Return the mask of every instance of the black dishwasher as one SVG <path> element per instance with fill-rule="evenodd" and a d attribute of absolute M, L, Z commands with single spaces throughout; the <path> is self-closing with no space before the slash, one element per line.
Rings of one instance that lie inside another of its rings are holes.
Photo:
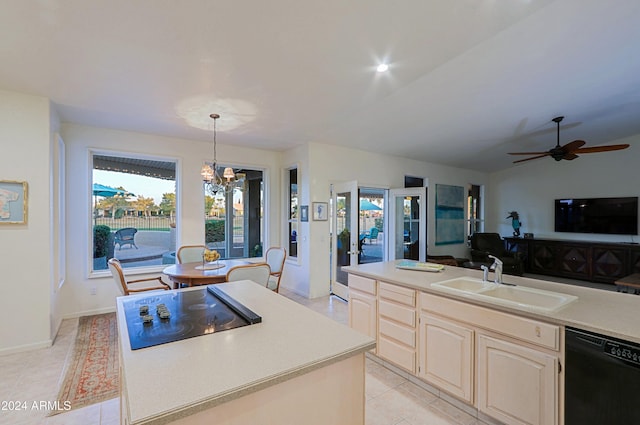
<path fill-rule="evenodd" d="M 598 334 L 566 327 L 565 393 L 565 425 L 596 425 L 640 424 L 640 345 Z"/>

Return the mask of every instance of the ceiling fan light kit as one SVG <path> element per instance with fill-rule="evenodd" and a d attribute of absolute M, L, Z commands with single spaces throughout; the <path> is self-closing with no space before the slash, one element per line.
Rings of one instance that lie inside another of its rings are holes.
<path fill-rule="evenodd" d="M 564 118 L 562 115 L 551 120 L 557 124 L 557 142 L 555 147 L 545 152 L 510 152 L 509 155 L 533 155 L 531 157 L 519 160 L 513 161 L 513 163 L 518 163 L 536 159 L 548 156 L 551 156 L 555 161 L 566 160 L 572 160 L 578 158 L 579 154 L 605 152 L 625 149 L 629 147 L 629 144 L 624 144 L 610 145 L 591 147 L 582 147 L 585 145 L 585 141 L 579 140 L 575 140 L 560 147 L 560 123 Z"/>

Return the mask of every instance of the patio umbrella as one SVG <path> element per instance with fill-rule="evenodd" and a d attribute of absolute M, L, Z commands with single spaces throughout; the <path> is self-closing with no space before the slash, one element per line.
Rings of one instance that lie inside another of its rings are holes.
<path fill-rule="evenodd" d="M 366 232 L 369 230 L 364 228 L 365 226 L 365 215 L 361 212 L 366 211 L 373 211 L 382 210 L 382 208 L 377 205 L 373 203 L 367 199 L 362 198 L 360 201 L 359 209 L 361 213 L 363 219 L 361 227 L 361 232 Z"/>
<path fill-rule="evenodd" d="M 109 186 L 101 185 L 103 184 L 93 183 L 93 195 L 95 196 L 108 197 L 112 197 L 116 195 L 129 196 L 136 196 L 131 193 L 121 189 L 113 188 Z"/>
<path fill-rule="evenodd" d="M 360 211 L 382 210 L 382 208 L 377 205 L 366 199 L 360 199 Z"/>
<path fill-rule="evenodd" d="M 97 196 L 103 197 L 126 196 L 136 196 L 132 193 L 128 192 L 125 190 L 115 188 L 96 183 L 93 183 L 94 207 L 94 225 L 97 218 L 97 210 L 96 212 L 97 204 Z"/>

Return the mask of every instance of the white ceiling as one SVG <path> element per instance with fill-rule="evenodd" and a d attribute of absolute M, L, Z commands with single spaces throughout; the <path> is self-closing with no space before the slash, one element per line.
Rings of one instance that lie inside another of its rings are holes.
<path fill-rule="evenodd" d="M 309 142 L 332 144 L 490 172 L 508 167 L 515 158 L 505 152 L 551 149 L 556 143 L 554 116 L 563 115 L 561 145 L 579 137 L 592 146 L 640 133 L 640 0 L 328 0 L 317 2 L 296 0 L 2 0 L 0 19 L 0 88 L 48 97 L 55 103 L 63 121 L 205 141 L 211 141 L 211 127 L 210 112 L 219 112 L 219 143 L 281 150 Z M 380 61 L 389 62 L 390 70 L 382 75 L 374 71 Z"/>

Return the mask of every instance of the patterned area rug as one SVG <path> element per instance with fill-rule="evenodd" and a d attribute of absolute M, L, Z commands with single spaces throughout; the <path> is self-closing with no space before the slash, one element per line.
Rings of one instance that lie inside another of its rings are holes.
<path fill-rule="evenodd" d="M 70 406 L 70 410 L 76 409 L 117 397 L 119 393 L 119 377 L 117 323 L 115 313 L 79 317 L 78 330 L 72 356 L 68 360 L 65 377 L 60 389 L 57 399 L 61 405 L 67 401 Z M 52 411 L 49 415 L 54 415 L 62 411 Z"/>

